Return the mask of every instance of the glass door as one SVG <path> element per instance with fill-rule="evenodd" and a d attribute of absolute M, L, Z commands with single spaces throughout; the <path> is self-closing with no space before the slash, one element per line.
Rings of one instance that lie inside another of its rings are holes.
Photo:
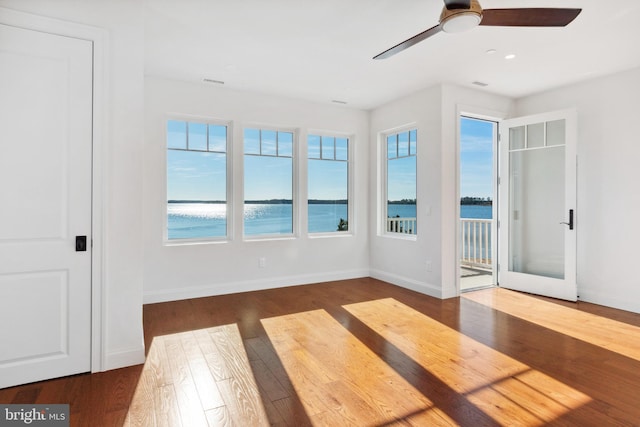
<path fill-rule="evenodd" d="M 499 285 L 506 288 L 574 301 L 577 299 L 576 270 L 576 117 L 575 111 L 563 111 L 502 121 L 500 125 L 499 248 Z"/>

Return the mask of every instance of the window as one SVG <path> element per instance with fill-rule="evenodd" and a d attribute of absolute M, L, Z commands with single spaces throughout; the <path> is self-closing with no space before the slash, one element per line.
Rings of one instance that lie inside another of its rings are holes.
<path fill-rule="evenodd" d="M 169 120 L 167 124 L 167 236 L 168 240 L 181 239 L 204 239 L 225 237 L 227 233 L 227 148 L 228 129 L 226 124 L 208 123 L 174 120 Z"/>
<path fill-rule="evenodd" d="M 392 134 L 386 136 L 386 149 L 387 155 L 386 170 L 387 174 L 386 191 L 386 224 L 385 229 L 388 233 L 417 234 L 416 208 L 416 158 L 417 132 L 416 129 Z"/>
<path fill-rule="evenodd" d="M 282 235 L 293 234 L 293 162 L 294 132 L 263 129 L 244 129 L 244 234 L 248 236 L 269 235 Z"/>
<path fill-rule="evenodd" d="M 349 230 L 348 205 L 348 139 L 343 137 L 308 135 L 308 229 L 309 233 L 328 232 L 340 232 Z"/>

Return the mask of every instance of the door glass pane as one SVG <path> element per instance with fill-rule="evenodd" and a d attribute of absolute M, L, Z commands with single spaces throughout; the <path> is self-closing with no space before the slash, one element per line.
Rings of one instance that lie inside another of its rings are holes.
<path fill-rule="evenodd" d="M 547 142 L 547 146 L 565 145 L 565 120 L 563 119 L 559 120 L 547 122 L 547 130 L 546 134 Z"/>
<path fill-rule="evenodd" d="M 509 128 L 509 150 L 525 149 L 525 126 L 518 126 L 520 127 Z"/>
<path fill-rule="evenodd" d="M 541 149 L 510 152 L 510 162 L 509 239 L 509 271 L 531 274 L 553 278 L 564 279 L 564 253 L 565 225 L 559 224 L 565 220 L 564 203 L 565 198 L 564 189 L 564 172 L 565 150 L 563 145 Z"/>
<path fill-rule="evenodd" d="M 537 124 L 527 125 L 527 148 L 538 148 L 544 146 L 544 123 L 535 123 Z"/>

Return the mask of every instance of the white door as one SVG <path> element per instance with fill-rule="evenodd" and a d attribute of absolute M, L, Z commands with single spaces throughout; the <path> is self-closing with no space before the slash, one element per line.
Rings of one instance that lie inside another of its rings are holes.
<path fill-rule="evenodd" d="M 573 301 L 577 300 L 576 267 L 576 116 L 574 111 L 562 111 L 502 121 L 500 125 L 499 246 L 499 285 L 506 288 Z"/>
<path fill-rule="evenodd" d="M 0 388 L 45 379 L 89 371 L 91 342 L 91 243 L 92 87 L 92 42 L 18 28 L 0 24 Z M 76 236 L 87 236 L 86 248 L 82 243 Z"/>

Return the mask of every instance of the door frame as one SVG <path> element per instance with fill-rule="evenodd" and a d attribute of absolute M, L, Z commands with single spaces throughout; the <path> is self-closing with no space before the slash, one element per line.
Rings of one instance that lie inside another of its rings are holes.
<path fill-rule="evenodd" d="M 508 113 L 504 111 L 495 110 L 462 104 L 457 104 L 456 109 L 456 200 L 455 218 L 456 222 L 455 241 L 455 273 L 456 295 L 461 296 L 461 287 L 460 266 L 461 252 L 460 209 L 460 180 L 461 166 L 460 162 L 461 148 L 461 118 L 466 117 L 494 122 L 497 122 L 496 131 L 499 134 L 499 123 L 508 117 Z M 494 144 L 493 153 L 493 205 L 492 210 L 495 224 L 497 224 L 497 210 L 500 202 L 498 192 L 498 164 L 499 144 Z M 499 247 L 499 242 L 496 225 L 492 229 L 492 235 L 494 235 L 492 250 L 492 257 L 495 261 L 492 267 L 492 274 L 495 279 L 497 285 L 498 278 L 497 271 L 497 260 Z"/>
<path fill-rule="evenodd" d="M 108 120 L 107 112 L 108 98 L 107 86 L 108 78 L 108 31 L 99 28 L 36 15 L 0 7 L 0 23 L 10 26 L 90 41 L 93 45 L 92 154 L 91 237 L 92 245 L 91 274 L 91 372 L 98 372 L 103 370 L 105 366 L 106 333 L 104 329 L 106 322 L 104 318 L 106 312 L 103 282 L 104 282 L 104 246 L 103 231 L 106 214 L 104 170 L 106 170 L 107 148 L 105 141 L 108 140 L 107 128 Z"/>

